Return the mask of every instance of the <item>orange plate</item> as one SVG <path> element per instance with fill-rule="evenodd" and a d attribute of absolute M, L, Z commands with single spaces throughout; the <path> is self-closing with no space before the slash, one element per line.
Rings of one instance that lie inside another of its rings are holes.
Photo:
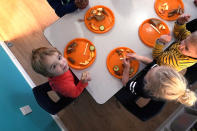
<path fill-rule="evenodd" d="M 134 53 L 134 51 L 129 48 L 125 47 L 119 47 L 114 49 L 109 53 L 109 54 L 107 58 L 107 63 L 106 61 L 108 70 L 114 77 L 121 79 L 122 77 L 123 76 L 116 75 L 114 72 L 113 67 L 116 65 L 120 66 L 119 67 L 120 72 L 122 73 L 123 71 L 123 66 L 122 68 L 123 61 L 119 59 L 124 56 L 120 56 L 116 53 L 116 49 L 122 49 L 125 51 L 122 53 L 126 55 L 126 51 L 127 49 L 132 53 Z M 139 62 L 136 60 L 132 60 L 131 62 L 131 66 L 134 70 L 132 74 L 131 73 L 130 77 L 133 77 L 136 73 L 138 70 L 139 66 Z"/>
<path fill-rule="evenodd" d="M 156 0 L 154 6 L 156 12 L 158 16 L 165 20 L 166 20 L 170 21 L 175 20 L 177 19 L 179 15 L 177 14 L 173 15 L 175 16 L 169 17 L 168 16 L 168 12 L 179 7 L 179 4 L 183 10 L 184 9 L 184 5 L 182 1 L 183 0 Z M 167 10 L 162 14 L 160 13 L 158 8 L 165 3 L 169 4 L 168 5 L 168 10 Z"/>
<path fill-rule="evenodd" d="M 84 20 L 85 18 L 85 24 L 88 29 L 95 33 L 99 33 L 101 34 L 109 31 L 113 26 L 115 22 L 115 18 L 113 12 L 108 8 L 102 5 L 98 5 L 96 6 L 95 6 L 91 8 L 86 12 L 85 16 Z M 98 9 L 96 8 L 104 8 L 108 15 L 105 15 L 105 19 L 101 21 L 98 21 L 94 18 L 90 20 L 87 20 L 87 18 L 91 15 L 91 11 L 94 9 Z M 99 30 L 99 28 L 102 24 L 105 28 L 103 31 Z M 92 28 L 91 23 L 93 24 L 95 28 L 97 28 L 96 30 Z"/>
<path fill-rule="evenodd" d="M 159 29 L 159 27 L 156 28 L 160 31 L 160 35 L 154 28 L 153 30 L 153 26 L 152 28 L 149 22 L 150 20 L 150 19 L 154 19 L 158 20 L 160 19 L 152 18 L 149 19 L 145 20 L 140 26 L 139 29 L 139 34 L 140 38 L 143 42 L 144 43 L 150 47 L 154 47 L 156 39 L 160 37 L 162 35 L 171 33 L 170 32 L 170 31 L 168 27 L 164 22 L 160 20 L 162 25 L 166 26 L 165 27 L 164 31 L 163 29 Z"/>
<path fill-rule="evenodd" d="M 90 62 L 86 65 L 82 65 L 78 63 L 83 62 L 84 62 L 90 58 L 90 54 L 91 52 L 89 48 L 90 46 L 91 45 L 95 47 L 92 42 L 84 38 L 78 38 L 71 40 L 67 45 L 64 51 L 64 57 L 68 60 L 68 57 L 71 57 L 74 61 L 75 59 L 75 64 L 72 64 L 72 63 L 68 61 L 68 64 L 71 67 L 75 69 L 83 69 L 87 68 L 92 65 L 95 60 L 96 56 L 96 47 L 95 50 L 92 52 L 94 52 L 94 56 Z M 72 43 L 75 42 L 77 43 L 77 45 L 75 49 L 72 53 L 68 54 L 67 53 L 68 46 Z M 88 47 L 87 47 L 85 55 L 83 54 L 85 50 L 86 46 L 87 42 L 88 43 Z"/>

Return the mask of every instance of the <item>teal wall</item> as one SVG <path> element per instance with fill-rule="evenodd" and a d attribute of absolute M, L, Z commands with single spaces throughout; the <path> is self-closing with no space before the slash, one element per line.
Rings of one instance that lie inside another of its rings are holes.
<path fill-rule="evenodd" d="M 16 67 L 12 62 L 9 57 L 4 50 L 0 44 L 0 106 L 0 130 L 3 131 L 16 131 L 14 130 L 21 131 L 57 131 L 61 130 L 59 128 L 51 116 L 46 112 L 39 107 L 34 98 L 31 87 L 30 87 Z M 29 114 L 25 116 L 24 117 L 19 108 L 24 106 L 29 104 L 33 112 Z"/>

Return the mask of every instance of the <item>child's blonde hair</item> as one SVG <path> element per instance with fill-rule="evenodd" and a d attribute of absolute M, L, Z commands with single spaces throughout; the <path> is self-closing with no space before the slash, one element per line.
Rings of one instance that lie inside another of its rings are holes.
<path fill-rule="evenodd" d="M 56 48 L 52 48 L 42 47 L 34 50 L 32 50 L 31 63 L 32 67 L 34 70 L 36 72 L 43 75 L 44 76 L 48 77 L 52 77 L 54 75 L 52 74 L 51 73 L 47 71 L 46 66 L 44 62 L 44 60 L 46 56 L 50 56 L 54 55 L 55 52 L 58 52 L 56 53 L 61 54 Z"/>
<path fill-rule="evenodd" d="M 153 79 L 149 80 L 145 86 L 145 90 L 146 88 L 154 97 L 169 100 L 174 100 L 179 102 L 187 106 L 193 106 L 195 103 L 197 99 L 195 94 L 194 92 L 187 89 L 187 82 L 185 78 L 182 75 L 172 68 L 167 66 L 160 66 L 158 70 L 156 71 L 154 75 L 155 79 Z"/>

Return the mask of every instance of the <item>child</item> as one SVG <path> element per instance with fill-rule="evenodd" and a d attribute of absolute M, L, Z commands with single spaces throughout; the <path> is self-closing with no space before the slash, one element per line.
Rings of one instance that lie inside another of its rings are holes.
<path fill-rule="evenodd" d="M 73 12 L 79 8 L 79 9 L 83 9 L 89 4 L 89 0 L 47 0 L 50 5 L 55 11 L 56 14 L 60 17 L 64 16 L 65 14 Z"/>
<path fill-rule="evenodd" d="M 185 27 L 185 23 L 189 20 L 190 16 L 191 15 L 181 15 L 177 20 L 174 27 L 174 33 L 177 40 L 177 41 L 170 45 L 167 50 L 163 51 L 163 49 L 166 43 L 170 42 L 171 38 L 171 37 L 167 35 L 163 35 L 158 39 L 156 41 L 155 48 L 154 46 L 153 53 L 153 57 L 156 61 L 158 65 L 169 65 L 174 68 L 178 71 L 180 71 L 189 67 L 193 65 L 197 62 L 197 31 L 196 31 L 191 34 Z"/>
<path fill-rule="evenodd" d="M 54 90 L 66 97 L 76 98 L 77 97 L 81 94 L 85 87 L 86 88 L 88 84 L 88 83 L 91 79 L 88 72 L 82 73 L 82 75 L 81 79 L 76 86 L 74 83 L 74 79 L 72 74 L 67 63 L 66 59 L 62 56 L 60 52 L 54 48 L 53 48 L 42 47 L 32 51 L 32 54 L 31 63 L 34 70 L 36 72 L 46 77 L 48 77 L 49 83 L 53 90 Z"/>
<path fill-rule="evenodd" d="M 134 53 L 130 54 L 127 54 L 127 58 L 123 60 L 124 66 L 123 73 L 122 82 L 124 86 L 115 96 L 126 108 L 140 119 L 143 121 L 145 121 L 151 118 L 160 112 L 162 108 L 163 108 L 165 104 L 165 100 L 172 101 L 177 101 L 187 106 L 193 106 L 195 103 L 197 98 L 196 97 L 194 93 L 188 89 L 187 88 L 187 83 L 184 77 L 175 70 L 172 68 L 168 66 L 158 66 L 155 62 L 148 58 L 143 56 L 140 56 Z M 135 59 L 140 61 L 146 64 L 149 64 L 144 69 L 133 78 L 129 81 L 130 59 Z M 149 103 L 144 106 L 145 107 L 140 107 L 137 103 L 138 99 L 142 97 L 150 99 Z"/>

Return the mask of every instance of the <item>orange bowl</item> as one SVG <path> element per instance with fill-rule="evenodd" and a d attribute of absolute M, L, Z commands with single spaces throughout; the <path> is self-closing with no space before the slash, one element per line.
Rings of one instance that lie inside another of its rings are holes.
<path fill-rule="evenodd" d="M 86 12 L 85 16 L 84 20 L 85 18 L 85 24 L 87 28 L 91 31 L 95 33 L 99 33 L 101 34 L 107 32 L 112 29 L 112 26 L 113 28 L 115 22 L 115 18 L 113 13 L 109 8 L 102 5 L 99 5 L 95 6 L 91 8 Z M 92 13 L 90 13 L 94 10 L 97 10 L 99 8 L 103 8 L 105 10 L 106 14 L 103 13 L 105 17 L 103 20 L 99 21 L 94 18 L 93 18 L 90 20 L 87 19 L 91 16 L 92 16 Z M 100 30 L 100 26 L 103 26 L 104 28 L 104 30 Z"/>
<path fill-rule="evenodd" d="M 173 15 L 172 17 L 168 17 L 168 12 L 173 11 L 171 10 L 176 9 L 180 6 L 183 10 L 184 9 L 184 5 L 182 1 L 183 0 L 156 0 L 154 6 L 156 12 L 159 17 L 165 20 L 171 21 L 175 20 L 180 16 L 177 14 Z M 164 13 L 159 13 L 162 11 L 159 11 L 161 6 L 166 3 L 167 3 L 168 7 L 168 10 L 165 10 Z"/>
<path fill-rule="evenodd" d="M 93 64 L 96 58 L 96 47 L 93 52 L 92 50 L 91 52 L 90 47 L 90 46 L 94 46 L 95 47 L 93 43 L 87 39 L 83 38 L 78 38 L 71 40 L 67 45 L 64 50 L 64 57 L 67 59 L 68 63 L 69 66 L 75 69 L 78 69 L 79 70 L 87 68 Z M 67 53 L 69 47 L 73 42 L 77 43 L 77 46 L 75 47 L 73 52 L 71 53 Z M 75 62 L 75 63 L 70 62 L 68 59 L 68 58 L 72 58 Z M 92 54 L 94 54 L 93 58 L 92 55 Z M 86 61 L 88 61 L 88 63 L 85 62 Z M 85 64 L 83 63 L 87 63 L 86 64 Z M 90 58 L 91 56 L 91 60 Z M 82 62 L 83 64 L 81 64 Z"/>
<path fill-rule="evenodd" d="M 122 78 L 123 66 L 123 61 L 119 59 L 124 56 L 117 55 L 119 54 L 115 51 L 118 49 L 122 49 L 124 50 L 123 53 L 125 56 L 127 52 L 131 53 L 135 53 L 134 51 L 129 48 L 125 47 L 119 47 L 114 49 L 113 49 L 109 54 L 107 58 L 107 61 L 106 62 L 108 70 L 111 74 L 112 75 L 117 78 L 121 79 Z M 130 64 L 131 68 L 133 68 L 133 72 L 130 75 L 130 77 L 132 77 L 137 73 L 139 66 L 139 62 L 136 60 L 132 60 Z M 119 68 L 119 72 L 121 73 L 121 75 L 117 75 L 113 69 L 116 64 Z"/>
<path fill-rule="evenodd" d="M 162 35 L 166 34 L 170 34 L 170 31 L 167 25 L 167 24 L 160 20 L 155 18 L 151 18 L 146 20 L 140 25 L 139 30 L 139 36 L 143 43 L 148 46 L 152 48 L 154 47 L 156 39 L 160 37 Z M 157 27 L 156 27 L 160 33 L 160 34 L 152 27 L 150 21 L 151 19 L 155 20 L 159 20 L 164 27 L 165 25 L 165 29 L 159 29 L 158 25 Z"/>

